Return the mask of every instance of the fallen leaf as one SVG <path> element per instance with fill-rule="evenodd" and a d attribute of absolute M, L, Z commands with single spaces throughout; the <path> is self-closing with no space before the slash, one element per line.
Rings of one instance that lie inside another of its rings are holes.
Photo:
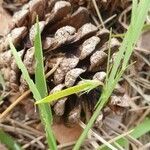
<path fill-rule="evenodd" d="M 52 126 L 54 134 L 57 140 L 60 144 L 68 143 L 69 142 L 76 141 L 78 139 L 82 132 L 82 128 L 77 124 L 72 127 L 68 127 L 62 122 L 58 122 L 60 123 L 54 123 L 54 125 Z"/>

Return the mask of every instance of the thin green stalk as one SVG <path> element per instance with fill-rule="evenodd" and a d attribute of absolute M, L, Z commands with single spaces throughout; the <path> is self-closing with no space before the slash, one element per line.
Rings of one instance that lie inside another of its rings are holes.
<path fill-rule="evenodd" d="M 34 83 L 31 79 L 26 68 L 21 59 L 21 58 L 18 53 L 11 40 L 10 38 L 9 42 L 10 48 L 15 59 L 15 61 L 18 66 L 18 67 L 21 71 L 24 78 L 28 84 L 30 89 L 33 94 L 33 97 L 36 99 L 34 100 L 39 100 L 41 97 L 39 92 L 36 87 Z"/>
<path fill-rule="evenodd" d="M 35 99 L 37 101 L 41 99 L 42 99 L 42 98 L 34 83 L 31 79 L 25 66 L 22 61 L 13 44 L 11 41 L 9 41 L 11 50 L 12 50 L 13 55 L 17 64 L 19 68 L 22 72 L 22 74 L 24 78 L 28 84 L 31 91 L 32 92 Z M 52 132 L 50 124 L 51 123 L 51 119 L 49 115 L 49 107 L 44 104 L 40 104 L 42 105 L 39 105 L 40 116 L 43 124 L 45 126 L 46 134 L 48 140 L 48 144 L 51 145 L 51 149 L 55 150 L 56 148 L 57 150 L 56 146 Z"/>
<path fill-rule="evenodd" d="M 104 107 L 103 106 L 102 104 L 98 106 L 91 118 L 83 132 L 76 143 L 76 144 L 73 149 L 74 150 L 79 150 L 81 145 L 86 137 L 89 130 L 90 130 L 96 119 L 99 115 L 100 114 L 100 110 Z M 100 101 L 102 101 L 103 97 L 102 98 L 101 96 Z"/>
<path fill-rule="evenodd" d="M 133 0 L 132 3 L 132 9 L 131 18 L 131 22 L 134 23 L 136 19 L 137 10 L 138 4 L 138 0 Z"/>
<path fill-rule="evenodd" d="M 46 136 L 48 140 L 48 144 L 53 150 L 57 149 L 56 142 L 52 132 L 51 126 L 51 122 L 52 120 L 50 114 L 50 107 L 49 109 L 48 105 L 42 104 L 39 105 L 40 116 L 43 124 L 45 128 L 46 134 Z M 16 63 L 21 71 L 22 71 L 22 74 L 24 78 L 28 84 L 30 89 L 33 94 L 33 96 L 35 99 L 37 101 L 41 99 L 42 99 L 42 98 L 36 86 L 32 80 L 31 79 L 26 68 L 21 59 L 21 58 L 17 52 L 17 51 L 14 46 L 11 40 L 9 40 L 10 47 L 16 62 Z"/>

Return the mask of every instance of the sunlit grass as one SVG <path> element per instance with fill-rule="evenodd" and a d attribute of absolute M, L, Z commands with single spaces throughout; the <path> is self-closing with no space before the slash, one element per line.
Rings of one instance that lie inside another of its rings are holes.
<path fill-rule="evenodd" d="M 88 92 L 95 88 L 99 86 L 101 86 L 104 84 L 97 80 L 83 80 L 83 83 L 80 84 L 66 89 L 59 91 L 56 92 L 46 97 L 41 100 L 36 102 L 35 104 L 48 103 L 55 101 L 63 97 L 68 96 L 74 94 L 76 94 L 80 92 Z"/>
<path fill-rule="evenodd" d="M 115 59 L 114 63 L 110 72 L 108 75 L 108 77 L 106 83 L 103 88 L 102 94 L 96 106 L 97 106 L 96 109 L 87 125 L 77 142 L 74 148 L 72 149 L 77 150 L 78 150 L 86 137 L 94 122 L 98 116 L 102 108 L 107 104 L 108 100 L 112 93 L 116 85 L 120 79 L 124 72 L 128 66 L 129 61 L 130 57 L 131 56 L 134 49 L 134 47 L 141 33 L 148 11 L 150 7 L 150 3 L 149 0 L 141 1 L 140 0 L 139 4 L 137 0 L 133 0 L 132 9 L 133 7 L 132 11 L 131 22 L 127 32 L 126 33 L 122 43 L 116 56 Z"/>
<path fill-rule="evenodd" d="M 115 58 L 115 62 L 111 67 L 108 61 L 108 64 L 106 81 L 102 89 L 102 93 L 95 108 L 95 110 L 91 118 L 79 139 L 73 149 L 75 150 L 79 150 L 86 137 L 89 131 L 92 127 L 101 110 L 107 104 L 108 100 L 112 93 L 116 85 L 125 71 L 128 66 L 130 58 L 133 52 L 136 43 L 141 33 L 147 13 L 150 7 L 150 3 L 149 0 L 141 1 L 138 4 L 138 0 L 133 0 L 132 12 L 130 25 L 124 37 L 123 41 Z M 35 44 L 34 42 L 35 52 L 36 65 L 35 76 L 35 84 L 31 79 L 26 68 L 11 41 L 10 42 L 10 47 L 15 59 L 18 66 L 21 70 L 24 78 L 27 82 L 32 93 L 39 107 L 41 119 L 45 127 L 46 134 L 47 140 L 49 147 L 53 150 L 57 149 L 56 141 L 53 135 L 51 127 L 52 123 L 52 115 L 51 110 L 48 104 L 43 103 L 48 103 L 58 99 L 75 93 L 82 92 L 86 92 L 103 84 L 90 80 L 86 81 L 80 85 L 77 85 L 72 87 L 52 94 L 48 96 L 45 77 L 44 72 L 43 58 L 41 42 L 41 37 L 39 29 L 39 24 L 37 20 L 37 30 L 35 38 Z M 122 142 L 116 141 L 123 147 Z M 111 39 L 111 34 L 110 37 Z"/>
<path fill-rule="evenodd" d="M 37 22 L 37 29 L 35 37 L 35 59 L 39 61 L 35 62 L 37 63 L 35 74 L 35 85 L 34 83 L 30 77 L 27 70 L 15 48 L 10 39 L 9 43 L 10 41 L 10 47 L 16 62 L 18 66 L 21 71 L 24 78 L 28 84 L 30 89 L 33 94 L 33 96 L 35 99 L 37 101 L 41 99 L 46 96 L 47 96 L 47 90 L 45 78 L 44 71 L 43 62 L 43 58 L 41 42 L 41 38 L 40 33 L 38 19 Z M 52 116 L 50 108 L 48 104 L 40 104 L 39 106 L 40 116 L 45 129 L 47 140 L 49 147 L 49 148 L 54 150 L 58 148 L 57 147 L 55 139 L 51 128 L 52 122 Z"/>

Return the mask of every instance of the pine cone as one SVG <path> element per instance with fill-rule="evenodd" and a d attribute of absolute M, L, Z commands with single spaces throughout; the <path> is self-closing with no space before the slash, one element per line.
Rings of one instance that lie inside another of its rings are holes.
<path fill-rule="evenodd" d="M 98 29 L 92 22 L 89 16 L 88 10 L 84 7 L 78 7 L 78 9 L 71 9 L 71 3 L 67 1 L 60 1 L 54 0 L 50 1 L 44 0 L 31 0 L 22 7 L 21 7 L 19 11 L 15 12 L 13 16 L 13 25 L 11 30 L 9 34 L 0 40 L 0 68 L 5 80 L 8 84 L 7 91 L 12 91 L 14 92 L 20 90 L 21 94 L 28 89 L 27 83 L 23 78 L 20 71 L 17 67 L 14 59 L 9 49 L 8 41 L 8 37 L 12 36 L 13 42 L 22 58 L 23 61 L 31 77 L 33 77 L 35 68 L 33 41 L 34 43 L 35 19 L 38 14 L 40 22 L 39 23 L 42 36 L 43 51 L 45 59 L 45 69 L 46 73 L 55 66 L 57 62 L 61 57 L 61 61 L 54 74 L 48 77 L 48 85 L 49 93 L 67 88 L 77 84 L 81 81 L 81 78 L 88 79 L 97 79 L 104 83 L 106 74 L 106 70 L 108 47 L 109 31 L 106 29 Z M 92 112 L 95 105 L 100 95 L 100 89 L 95 89 L 87 94 L 80 95 L 73 95 L 62 99 L 52 104 L 54 112 L 57 116 L 62 116 L 66 118 L 68 123 L 75 123 L 79 121 L 81 112 L 86 113 L 85 105 L 89 106 L 88 107 L 88 112 Z M 111 39 L 110 45 L 111 49 L 111 56 L 115 54 L 120 44 L 117 39 Z"/>

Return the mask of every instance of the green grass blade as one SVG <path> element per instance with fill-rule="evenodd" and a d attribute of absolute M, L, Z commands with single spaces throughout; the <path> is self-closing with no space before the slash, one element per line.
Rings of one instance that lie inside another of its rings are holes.
<path fill-rule="evenodd" d="M 150 25 L 149 24 L 145 24 L 143 28 L 142 29 L 143 32 L 149 31 L 150 29 Z"/>
<path fill-rule="evenodd" d="M 85 92 L 93 89 L 97 87 L 98 86 L 102 85 L 102 83 L 96 80 L 84 80 L 84 83 L 68 88 L 60 91 L 58 91 L 46 97 L 41 100 L 36 102 L 36 104 L 45 103 L 49 103 L 56 100 L 60 99 L 60 98 L 68 96 L 76 93 L 85 91 Z"/>
<path fill-rule="evenodd" d="M 138 39 L 139 35 L 135 34 L 133 30 L 135 29 L 135 21 L 137 18 L 137 14 L 136 14 L 138 10 L 136 9 L 138 9 L 137 4 L 137 0 L 133 0 L 133 4 L 132 13 L 131 23 L 127 32 L 125 35 L 123 42 L 120 48 L 119 47 L 119 52 L 117 54 L 115 58 L 115 62 L 112 69 L 109 79 L 109 81 L 110 81 L 114 80 L 120 65 L 121 65 L 121 60 L 124 59 L 129 60 L 127 59 L 130 58 L 131 52 L 132 54 L 133 47 L 135 43 L 137 40 L 134 39 L 136 36 Z M 128 52 L 126 54 L 126 56 L 124 56 L 124 52 Z M 140 29 L 136 30 L 138 31 L 142 30 Z M 126 58 L 128 55 L 129 57 L 126 59 Z M 133 39 L 133 43 L 132 41 L 131 39 Z M 128 62 L 127 60 L 125 64 Z M 140 24 L 139 24 L 140 26 L 142 25 Z M 125 65 L 122 66 L 125 67 Z M 142 19 L 143 21 L 143 18 Z M 144 20 L 145 22 L 145 19 Z"/>
<path fill-rule="evenodd" d="M 33 93 L 33 97 L 37 100 L 39 100 L 41 97 L 34 83 L 31 79 L 25 66 L 22 61 L 20 55 L 19 57 L 18 53 L 11 40 L 9 40 L 9 42 L 10 48 L 15 59 L 16 63 L 18 66 L 18 67 L 21 71 L 24 78 L 27 82 L 32 93 Z"/>
<path fill-rule="evenodd" d="M 49 148 L 53 150 L 56 150 L 57 148 L 57 146 L 55 138 L 51 127 L 52 123 L 51 113 L 50 108 L 47 104 L 40 104 L 39 107 L 40 114 L 42 122 L 44 126 L 46 134 L 46 138 L 48 143 Z"/>
<path fill-rule="evenodd" d="M 17 142 L 10 136 L 6 133 L 4 131 L 0 130 L 0 143 L 5 144 L 3 145 L 7 145 L 5 146 L 10 150 L 21 150 L 21 148 Z"/>
<path fill-rule="evenodd" d="M 129 47 L 125 54 L 125 55 L 122 67 L 124 68 L 126 67 L 130 57 L 133 51 L 134 46 L 136 43 L 142 31 L 142 27 L 143 28 L 146 17 L 148 11 L 150 7 L 150 1 L 146 0 L 144 1 L 140 1 L 139 5 L 137 9 L 137 11 L 134 17 L 136 17 L 136 19 L 134 19 L 134 23 L 132 24 L 131 25 L 132 29 L 132 33 L 133 33 L 130 38 L 130 41 L 132 42 L 129 42 L 128 47 Z M 142 6 L 142 10 L 141 8 Z M 145 11 L 146 9 L 147 11 Z"/>
<path fill-rule="evenodd" d="M 112 69 L 109 76 L 108 81 L 113 81 L 114 80 L 118 69 L 121 63 L 122 57 L 123 59 L 124 52 L 126 48 L 126 46 L 128 42 L 127 40 L 130 35 L 128 33 L 130 31 L 127 31 L 127 33 L 125 36 L 124 41 L 121 46 L 118 53 L 116 54 L 115 61 L 112 67 Z"/>
<path fill-rule="evenodd" d="M 150 118 L 145 118 L 145 120 L 140 124 L 135 127 L 134 130 L 130 135 L 134 138 L 136 138 L 136 139 L 141 137 L 143 135 L 150 132 Z M 128 141 L 126 139 L 122 138 L 122 139 L 115 141 L 118 143 L 123 146 L 127 145 Z"/>
<path fill-rule="evenodd" d="M 132 10 L 131 17 L 131 21 L 134 25 L 134 23 L 136 19 L 137 10 L 138 6 L 138 0 L 132 0 Z"/>
<path fill-rule="evenodd" d="M 36 32 L 34 43 L 35 53 L 36 66 L 35 71 L 35 83 L 38 90 L 42 98 L 48 95 L 46 82 L 44 70 L 44 66 L 43 62 L 44 62 L 43 58 L 43 54 L 41 40 L 41 36 L 39 26 L 39 22 L 37 17 L 37 24 L 36 22 L 37 29 L 38 30 L 34 32 Z"/>
<path fill-rule="evenodd" d="M 35 36 L 34 44 L 35 52 L 36 67 L 35 70 L 35 83 L 38 90 L 40 94 L 41 98 L 43 98 L 48 95 L 46 81 L 44 71 L 44 64 L 42 47 L 41 40 L 41 33 L 40 33 L 38 17 L 37 18 Z M 54 150 L 57 149 L 57 146 L 55 138 L 53 134 L 51 126 L 52 124 L 52 114 L 50 106 L 47 104 L 43 104 L 39 105 L 40 108 L 41 118 L 43 121 L 45 125 L 46 135 L 49 147 L 50 148 Z"/>
<path fill-rule="evenodd" d="M 130 44 L 130 40 L 132 36 L 131 32 L 132 33 L 130 30 L 131 30 L 131 26 L 134 26 L 135 21 L 137 17 L 136 18 L 137 6 L 137 0 L 133 0 L 132 8 L 131 23 L 131 24 L 126 34 L 125 35 L 124 40 L 119 50 L 119 53 L 118 51 L 116 58 L 118 59 L 115 59 L 115 64 L 114 62 L 113 68 L 111 73 L 110 78 L 109 80 L 113 80 L 114 79 L 119 66 L 120 66 L 121 60 L 123 59 L 124 53 L 128 48 L 127 47 L 129 42 Z"/>
<path fill-rule="evenodd" d="M 99 105 L 95 111 L 90 119 L 90 120 L 87 125 L 83 132 L 76 143 L 73 149 L 74 150 L 79 150 L 81 145 L 86 137 L 88 132 L 91 128 L 95 121 L 100 112 L 100 111 L 98 110 L 103 108 Z"/>
<path fill-rule="evenodd" d="M 33 94 L 33 98 L 34 97 L 36 101 L 42 99 L 42 98 L 39 92 L 34 83 L 31 79 L 26 68 L 17 52 L 17 51 L 14 46 L 12 42 L 11 41 L 10 39 L 9 41 L 11 50 L 15 59 L 16 63 L 21 71 L 22 71 L 22 74 L 24 78 L 28 84 L 30 89 Z M 46 134 L 48 141 L 49 146 L 51 145 L 54 150 L 56 149 L 56 142 L 55 142 L 53 134 L 51 128 L 51 122 L 50 109 L 48 106 L 41 104 L 40 106 L 39 104 L 40 115 L 43 125 L 44 123 Z"/>
<path fill-rule="evenodd" d="M 16 62 L 19 68 L 22 72 L 22 74 L 24 78 L 28 84 L 31 91 L 32 92 L 35 99 L 37 101 L 41 99 L 42 99 L 39 92 L 36 87 L 34 83 L 31 79 L 25 66 L 22 61 L 13 44 L 11 41 L 9 41 L 11 50 L 15 59 Z M 51 128 L 51 123 L 50 108 L 44 104 L 40 104 L 42 105 L 39 105 L 40 116 L 43 124 L 45 127 L 46 134 L 48 141 L 49 146 L 50 146 L 50 144 L 53 149 L 54 150 L 56 149 L 56 144 Z"/>

